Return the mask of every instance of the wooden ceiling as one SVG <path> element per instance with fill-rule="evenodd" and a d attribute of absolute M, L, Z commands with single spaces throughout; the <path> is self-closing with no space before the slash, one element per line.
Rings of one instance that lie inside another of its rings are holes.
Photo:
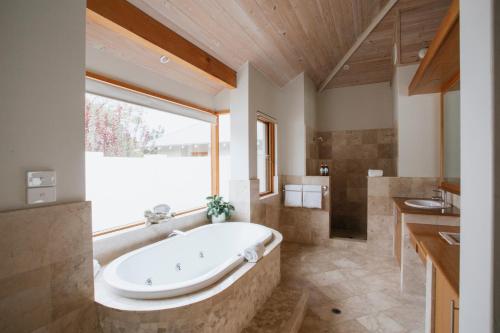
<path fill-rule="evenodd" d="M 449 7 L 451 0 L 400 0 L 397 4 L 376 27 L 346 63 L 348 69 L 340 71 L 328 84 L 325 88 L 331 88 L 372 83 L 391 81 L 393 72 L 393 54 L 397 53 L 397 64 L 410 64 L 418 62 L 418 51 L 423 47 L 428 47 Z M 395 42 L 398 47 L 394 50 Z"/>
<path fill-rule="evenodd" d="M 133 5 L 233 69 L 238 70 L 247 60 L 278 85 L 282 86 L 302 72 L 306 72 L 316 85 L 320 85 L 389 0 L 127 0 Z M 400 32 L 400 63 L 410 63 L 417 60 L 417 53 L 420 48 L 428 45 L 451 0 L 401 0 L 372 32 L 348 61 L 349 70 L 342 70 L 328 83 L 327 88 L 387 81 L 392 79 L 392 55 L 396 32 Z M 225 88 L 218 83 L 170 63 L 165 66 L 157 61 L 161 55 L 124 40 L 87 19 L 87 44 L 111 55 L 141 65 L 147 70 L 158 73 L 182 82 L 192 81 L 201 89 L 213 93 Z"/>

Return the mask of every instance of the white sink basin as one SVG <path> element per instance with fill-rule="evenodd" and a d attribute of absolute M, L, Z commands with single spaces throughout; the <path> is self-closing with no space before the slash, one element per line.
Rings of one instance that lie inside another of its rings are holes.
<path fill-rule="evenodd" d="M 404 201 L 406 202 L 404 203 L 408 206 L 416 208 L 429 209 L 433 209 L 448 208 L 451 206 L 448 204 L 443 207 L 441 202 L 435 200 L 425 199 L 412 199 Z"/>

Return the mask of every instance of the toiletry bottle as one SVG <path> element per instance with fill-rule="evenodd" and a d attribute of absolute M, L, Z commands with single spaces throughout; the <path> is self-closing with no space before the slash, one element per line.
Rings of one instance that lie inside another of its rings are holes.
<path fill-rule="evenodd" d="M 324 176 L 328 176 L 329 174 L 329 168 L 327 164 L 325 162 L 324 169 Z"/>
<path fill-rule="evenodd" d="M 321 162 L 320 171 L 320 176 L 324 176 L 325 172 L 324 164 L 322 163 Z"/>

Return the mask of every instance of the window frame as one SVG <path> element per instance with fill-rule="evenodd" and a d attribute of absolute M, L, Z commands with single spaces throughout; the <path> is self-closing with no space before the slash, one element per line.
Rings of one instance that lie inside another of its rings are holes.
<path fill-rule="evenodd" d="M 211 183 L 211 195 L 219 194 L 219 115 L 230 113 L 230 110 L 223 110 L 218 112 L 206 109 L 190 103 L 140 87 L 89 72 L 86 72 L 86 78 L 97 81 L 126 90 L 143 95 L 156 98 L 168 102 L 184 106 L 193 109 L 197 111 L 211 114 L 216 117 L 216 122 L 211 124 L 210 147 Z M 97 237 L 124 230 L 140 226 L 145 224 L 145 219 L 141 219 L 133 222 L 93 232 L 91 236 Z M 203 210 L 207 206 L 201 206 L 177 212 L 176 217 L 185 215 L 194 212 Z M 111 99 L 116 99 L 112 97 L 102 96 Z M 89 91 L 88 93 L 95 94 Z"/>
<path fill-rule="evenodd" d="M 275 155 L 276 151 L 275 142 L 275 121 L 261 114 L 258 114 L 257 117 L 256 127 L 259 122 L 264 124 L 266 127 L 266 140 L 265 144 L 266 152 L 266 176 L 267 190 L 260 193 L 260 187 L 259 190 L 259 195 L 260 197 L 268 195 L 274 193 L 274 187 L 275 165 Z"/>

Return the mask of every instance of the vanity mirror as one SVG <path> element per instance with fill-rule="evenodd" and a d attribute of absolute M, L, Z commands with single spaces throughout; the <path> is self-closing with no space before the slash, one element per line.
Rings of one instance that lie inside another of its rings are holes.
<path fill-rule="evenodd" d="M 441 188 L 456 194 L 460 194 L 460 82 L 458 73 L 448 84 L 444 86 L 441 95 Z"/>

